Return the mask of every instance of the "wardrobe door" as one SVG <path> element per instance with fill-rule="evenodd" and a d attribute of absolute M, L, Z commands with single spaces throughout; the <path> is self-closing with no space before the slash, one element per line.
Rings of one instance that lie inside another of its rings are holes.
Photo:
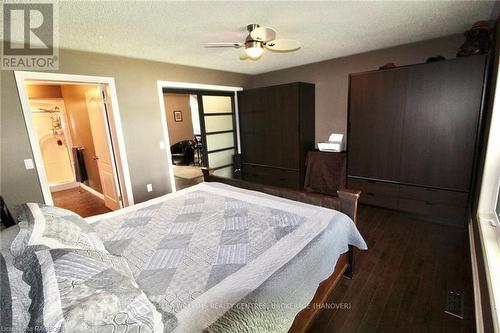
<path fill-rule="evenodd" d="M 295 84 L 280 85 L 267 88 L 268 99 L 266 105 L 268 109 L 266 121 L 269 127 L 269 133 L 264 148 L 266 150 L 267 164 L 277 167 L 298 170 L 299 166 L 299 84 Z"/>
<path fill-rule="evenodd" d="M 298 84 L 289 84 L 284 85 L 246 90 L 238 93 L 240 132 L 243 162 L 290 169 L 297 169 L 299 162 L 299 134 L 298 111 L 299 105 Z"/>
<path fill-rule="evenodd" d="M 238 109 L 240 128 L 240 135 L 242 162 L 249 163 L 266 164 L 266 151 L 264 148 L 268 138 L 269 129 L 266 121 L 268 109 L 266 106 L 267 97 L 265 93 L 262 89 L 251 89 L 238 92 Z"/>
<path fill-rule="evenodd" d="M 348 159 L 348 175 L 369 178 L 397 181 L 399 176 L 399 165 L 401 150 L 401 141 L 403 117 L 406 95 L 407 69 L 395 69 L 350 76 L 350 85 L 349 114 Z"/>
<path fill-rule="evenodd" d="M 401 182 L 440 188 L 465 191 L 469 190 L 474 155 L 474 151 L 482 91 L 482 86 L 486 56 L 472 56 L 413 67 L 409 69 L 406 111 L 404 119 L 404 128 L 401 165 Z"/>

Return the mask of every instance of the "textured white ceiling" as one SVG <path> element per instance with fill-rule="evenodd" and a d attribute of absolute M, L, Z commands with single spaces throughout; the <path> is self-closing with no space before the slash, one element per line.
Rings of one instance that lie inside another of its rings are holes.
<path fill-rule="evenodd" d="M 127 2 L 123 1 L 101 2 L 73 2 L 60 2 L 60 47 L 116 55 L 251 74 L 255 74 L 324 60 L 463 32 L 475 21 L 489 19 L 495 2 L 471 1 L 358 2 L 293 2 L 289 1 L 273 2 Z M 297 52 L 282 54 L 268 52 L 257 62 L 239 60 L 239 49 L 203 49 L 203 42 L 242 41 L 246 35 L 245 25 L 255 23 L 276 28 L 279 38 L 289 38 L 299 40 L 303 48 Z"/>

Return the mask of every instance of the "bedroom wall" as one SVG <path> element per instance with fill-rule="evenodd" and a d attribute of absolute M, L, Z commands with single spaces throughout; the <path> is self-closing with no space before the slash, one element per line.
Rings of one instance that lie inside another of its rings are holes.
<path fill-rule="evenodd" d="M 462 35 L 453 35 L 447 37 L 393 47 L 345 57 L 257 75 L 252 78 L 252 87 L 260 87 L 297 81 L 302 81 L 316 84 L 316 111 L 315 115 L 316 129 L 316 142 L 327 140 L 330 133 L 334 132 L 346 134 L 347 122 L 348 74 L 373 70 L 389 62 L 393 62 L 398 66 L 425 62 L 427 58 L 437 55 L 442 55 L 448 58 L 454 58 L 459 47 L 465 39 Z"/>
<path fill-rule="evenodd" d="M 98 192 L 102 193 L 102 187 L 97 162 L 93 158 L 96 154 L 91 129 L 85 93 L 93 89 L 97 89 L 97 86 L 85 85 L 62 85 L 61 89 L 65 104 L 69 125 L 70 132 L 73 146 L 84 147 L 83 153 L 85 166 L 88 176 L 87 185 Z"/>
<path fill-rule="evenodd" d="M 193 128 L 190 104 L 190 95 L 184 94 L 164 94 L 165 109 L 169 134 L 170 144 L 171 145 L 184 140 L 194 140 Z M 183 120 L 177 123 L 174 119 L 174 111 L 181 111 Z"/>
<path fill-rule="evenodd" d="M 61 49 L 60 54 L 60 64 L 58 72 L 62 73 L 113 77 L 115 80 L 134 197 L 136 203 L 170 192 L 170 187 L 166 151 L 160 149 L 159 143 L 163 138 L 160 110 L 160 98 L 157 91 L 157 81 L 162 80 L 245 87 L 249 86 L 249 76 L 233 73 L 115 56 Z M 23 159 L 33 158 L 29 142 L 13 71 L 0 71 L 1 90 L 0 159 L 1 163 L 0 178 L 0 192 L 10 209 L 23 202 L 43 202 L 42 194 L 36 170 L 25 170 Z M 153 191 L 148 193 L 145 186 L 149 183 L 153 184 Z"/>

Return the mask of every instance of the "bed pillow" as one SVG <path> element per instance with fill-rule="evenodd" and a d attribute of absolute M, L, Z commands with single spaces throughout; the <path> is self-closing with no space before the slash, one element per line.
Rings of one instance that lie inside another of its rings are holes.
<path fill-rule="evenodd" d="M 55 332 L 163 332 L 163 326 L 160 315 L 155 307 L 138 287 L 124 258 L 93 250 L 65 249 L 37 250 L 35 263 L 32 267 L 33 274 L 29 274 L 27 281 L 30 285 L 33 304 L 30 310 L 31 314 L 30 327 Z"/>
<path fill-rule="evenodd" d="M 35 203 L 28 203 L 21 205 L 17 208 L 20 231 L 12 243 L 11 248 L 12 254 L 16 257 L 22 256 L 28 247 L 35 247 L 35 249 L 70 248 L 93 250 L 97 250 L 107 252 L 102 242 L 89 224 L 81 217 L 75 213 L 64 209 Z"/>
<path fill-rule="evenodd" d="M 23 272 L 17 269 L 13 264 L 14 259 L 9 250 L 2 249 L 0 252 L 0 307 L 1 311 L 0 320 L 0 331 L 9 332 L 25 332 L 28 326 L 30 315 L 28 310 L 31 304 L 31 300 L 29 296 L 30 286 L 22 280 Z"/>

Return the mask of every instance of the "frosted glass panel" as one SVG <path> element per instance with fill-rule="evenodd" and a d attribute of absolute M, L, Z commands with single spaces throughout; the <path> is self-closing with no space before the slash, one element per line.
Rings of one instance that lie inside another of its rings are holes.
<path fill-rule="evenodd" d="M 203 109 L 204 113 L 231 113 L 232 109 L 231 96 L 202 96 L 203 105 Z"/>
<path fill-rule="evenodd" d="M 229 148 L 234 146 L 234 139 L 233 132 L 228 132 L 230 133 L 215 134 L 206 136 L 207 140 L 207 150 L 210 151 L 225 148 Z"/>
<path fill-rule="evenodd" d="M 216 168 L 225 165 L 232 164 L 233 162 L 233 156 L 235 152 L 234 149 L 230 149 L 232 150 L 227 150 L 213 153 L 209 153 L 208 156 L 209 167 L 212 168 Z"/>
<path fill-rule="evenodd" d="M 219 169 L 214 171 L 214 175 L 226 178 L 233 178 L 233 169 L 231 165 L 230 167 Z"/>
<path fill-rule="evenodd" d="M 212 132 L 221 131 L 232 130 L 233 128 L 233 119 L 232 115 L 227 115 L 222 116 L 208 116 L 204 117 L 205 121 L 205 128 L 206 132 Z"/>

